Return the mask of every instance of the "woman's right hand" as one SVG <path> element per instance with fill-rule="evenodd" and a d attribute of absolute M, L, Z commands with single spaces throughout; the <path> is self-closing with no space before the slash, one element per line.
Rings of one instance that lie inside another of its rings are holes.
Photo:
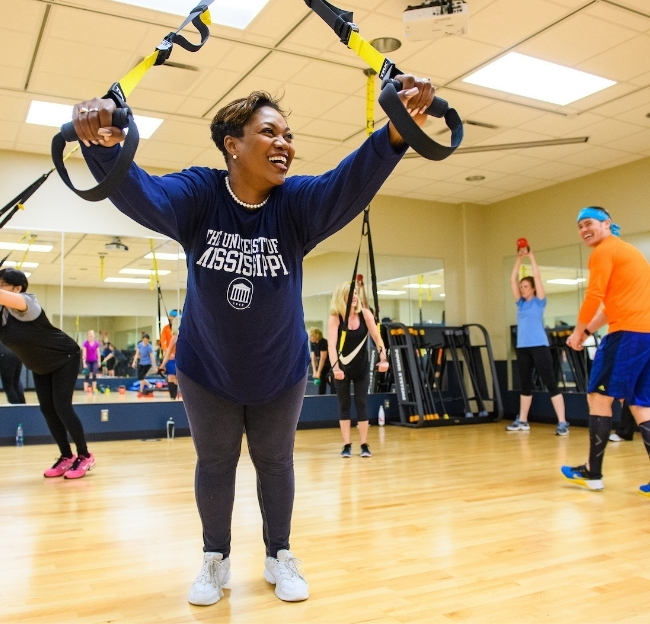
<path fill-rule="evenodd" d="M 336 367 L 333 371 L 334 378 L 338 380 L 342 380 L 346 377 L 343 371 L 337 368 Z"/>
<path fill-rule="evenodd" d="M 76 104 L 73 109 L 72 121 L 79 140 L 84 143 L 87 147 L 91 144 L 100 145 L 106 147 L 111 147 L 124 140 L 125 135 L 122 129 L 112 126 L 112 115 L 116 108 L 115 102 L 110 99 L 95 98 Z"/>

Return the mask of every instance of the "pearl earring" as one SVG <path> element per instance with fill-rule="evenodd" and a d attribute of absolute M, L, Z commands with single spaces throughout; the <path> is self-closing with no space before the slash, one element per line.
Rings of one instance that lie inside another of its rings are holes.
<path fill-rule="evenodd" d="M 235 159 L 237 159 L 237 155 L 235 155 L 237 154 L 233 155 L 233 159 L 237 160 Z"/>

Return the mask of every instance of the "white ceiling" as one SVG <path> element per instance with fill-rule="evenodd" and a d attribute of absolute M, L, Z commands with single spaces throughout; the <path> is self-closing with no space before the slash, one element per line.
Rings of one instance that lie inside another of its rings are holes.
<path fill-rule="evenodd" d="M 4 228 L 1 240 L 6 243 L 18 243 L 49 244 L 54 247 L 48 253 L 12 251 L 7 261 L 38 263 L 36 268 L 23 267 L 22 270 L 31 273 L 29 280 L 31 284 L 50 285 L 61 285 L 61 250 L 64 249 L 63 260 L 64 285 L 71 287 L 92 287 L 145 289 L 149 287 L 145 284 L 111 283 L 104 282 L 103 278 L 114 277 L 139 278 L 147 278 L 147 275 L 120 274 L 120 270 L 125 268 L 129 269 L 154 270 L 153 260 L 143 257 L 151 252 L 150 239 L 134 237 L 121 237 L 121 241 L 129 250 L 123 251 L 108 249 L 104 246 L 113 240 L 113 237 L 91 234 L 66 233 L 62 242 L 61 234 L 49 232 L 25 232 Z M 157 258 L 158 269 L 171 272 L 166 275 L 159 275 L 161 289 L 176 291 L 178 287 L 184 290 L 187 279 L 187 270 L 185 260 L 164 260 Z M 177 254 L 181 249 L 175 241 L 155 239 L 153 243 L 156 254 L 164 253 Z M 0 258 L 4 258 L 9 252 L 0 249 Z M 101 256 L 104 264 L 102 277 Z"/>
<path fill-rule="evenodd" d="M 345 0 L 343 8 L 352 10 L 365 40 L 388 35 L 402 40 L 402 47 L 390 55 L 402 70 L 428 76 L 468 123 L 463 147 L 469 147 L 587 136 L 589 142 L 571 145 L 456 154 L 439 164 L 416 157 L 403 160 L 381 190 L 383 194 L 444 202 L 490 203 L 650 156 L 650 0 L 469 0 L 470 35 L 416 43 L 404 40 L 401 15 L 409 0 Z M 195 165 L 223 167 L 223 158 L 209 140 L 209 121 L 218 107 L 257 88 L 284 94 L 296 140 L 297 155 L 292 174 L 322 174 L 363 141 L 365 124 L 365 66 L 301 0 L 272 0 L 245 31 L 212 25 L 210 42 L 196 55 L 175 47 L 170 61 L 195 67 L 193 71 L 168 67 L 153 67 L 128 101 L 137 113 L 166 119 L 151 139 L 142 141 L 136 158 L 141 165 L 177 169 Z M 182 20 L 176 16 L 140 9 L 108 0 L 0 0 L 0 32 L 4 52 L 0 58 L 0 149 L 48 154 L 54 129 L 24 123 L 32 98 L 70 104 L 102 93 L 146 55 Z M 513 50 L 617 80 L 616 85 L 563 108 L 462 83 L 463 77 L 508 51 Z M 435 136 L 444 126 L 437 120 L 426 127 Z M 467 176 L 485 175 L 483 182 L 467 182 Z M 377 121 L 384 118 L 379 106 L 375 106 Z"/>

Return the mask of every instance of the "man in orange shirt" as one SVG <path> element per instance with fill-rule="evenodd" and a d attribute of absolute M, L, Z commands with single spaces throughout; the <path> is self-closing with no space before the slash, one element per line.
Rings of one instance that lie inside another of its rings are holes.
<path fill-rule="evenodd" d="M 587 337 L 605 324 L 609 325 L 608 332 L 598 348 L 590 376 L 588 391 L 590 444 L 589 459 L 585 465 L 574 467 L 562 466 L 563 477 L 593 490 L 603 490 L 602 463 L 611 428 L 612 416 L 612 404 L 615 399 L 626 399 L 639 427 L 647 450 L 650 456 L 650 265 L 641 252 L 618 237 L 619 229 L 605 209 L 598 207 L 590 207 L 579 211 L 578 228 L 584 243 L 593 249 L 589 262 L 590 279 L 574 331 L 566 343 L 575 350 L 580 350 Z M 650 497 L 650 484 L 639 487 L 641 493 Z"/>
<path fill-rule="evenodd" d="M 165 326 L 161 332 L 160 342 L 163 355 L 161 367 L 167 373 L 167 381 L 170 398 L 176 400 L 178 393 L 178 389 L 176 373 L 175 352 L 175 348 L 177 337 L 177 332 L 174 336 L 173 325 L 178 316 L 178 310 L 171 310 L 168 314 L 168 318 L 169 324 Z"/>

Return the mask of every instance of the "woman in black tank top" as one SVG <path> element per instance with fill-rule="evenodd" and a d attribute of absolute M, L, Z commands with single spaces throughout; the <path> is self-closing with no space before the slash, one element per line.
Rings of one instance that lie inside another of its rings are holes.
<path fill-rule="evenodd" d="M 350 422 L 351 394 L 351 385 L 354 384 L 354 401 L 356 409 L 361 448 L 360 457 L 372 457 L 367 441 L 368 423 L 367 400 L 369 381 L 368 336 L 372 338 L 379 352 L 380 358 L 378 366 L 379 372 L 384 372 L 389 368 L 383 341 L 380 336 L 372 314 L 369 309 L 363 308 L 355 290 L 353 297 L 344 344 L 339 355 L 337 351 L 340 345 L 341 335 L 345 324 L 344 320 L 350 288 L 350 284 L 346 282 L 340 285 L 333 295 L 330 307 L 330 315 L 328 323 L 328 346 L 334 379 L 335 388 L 339 402 L 339 421 L 344 444 L 340 457 L 347 458 L 351 457 Z"/>
<path fill-rule="evenodd" d="M 0 269 L 0 339 L 33 373 L 35 387 L 41 410 L 48 426 L 59 448 L 60 456 L 52 467 L 43 472 L 45 477 L 64 477 L 69 479 L 82 478 L 95 464 L 94 456 L 87 449 L 83 427 L 72 406 L 72 398 L 80 363 L 80 349 L 76 342 L 66 334 L 52 325 L 33 295 L 25 293 L 28 286 L 27 278 L 22 271 L 11 269 Z M 73 455 L 68 439 L 68 432 L 76 444 L 77 456 Z"/>

